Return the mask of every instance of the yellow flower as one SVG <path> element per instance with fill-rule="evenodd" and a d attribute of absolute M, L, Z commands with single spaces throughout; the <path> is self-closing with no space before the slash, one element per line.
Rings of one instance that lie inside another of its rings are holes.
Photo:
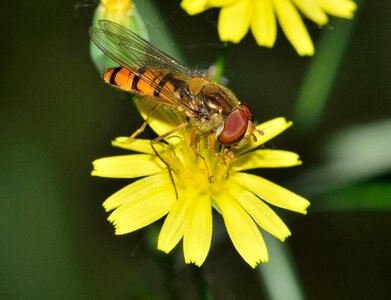
<path fill-rule="evenodd" d="M 355 3 L 351 0 L 183 0 L 181 6 L 191 15 L 199 13 L 211 7 L 221 7 L 218 24 L 218 29 L 219 35 L 222 41 L 229 41 L 237 43 L 244 37 L 250 28 L 257 42 L 260 46 L 273 47 L 277 33 L 276 16 L 284 33 L 299 55 L 314 55 L 314 47 L 311 39 L 299 13 L 298 10 L 305 16 L 320 26 L 325 25 L 328 21 L 327 13 L 337 17 L 351 19 L 357 7 Z"/>
<path fill-rule="evenodd" d="M 131 30 L 147 40 L 150 38 L 143 19 L 139 14 L 136 5 L 130 0 L 101 0 L 95 11 L 93 20 L 92 27 L 99 27 L 98 22 L 101 20 L 108 20 L 121 25 Z M 118 64 L 109 58 L 91 41 L 90 44 L 90 54 L 93 61 L 99 72 L 101 73 L 108 68 L 118 66 Z"/>
<path fill-rule="evenodd" d="M 97 8 L 95 13 L 99 16 L 100 19 L 110 20 L 120 24 L 127 24 L 129 17 L 133 15 L 134 5 L 132 1 L 126 0 L 101 0 Z"/>
<path fill-rule="evenodd" d="M 236 153 L 236 160 L 224 160 L 211 155 L 204 143 L 199 143 L 199 152 L 204 159 L 189 146 L 190 133 L 185 129 L 166 138 L 167 143 L 155 144 L 159 154 L 169 165 L 172 170 L 174 183 L 178 193 L 177 199 L 167 168 L 151 149 L 150 140 L 136 139 L 129 142 L 128 137 L 121 137 L 112 142 L 114 146 L 140 153 L 102 158 L 93 162 L 94 169 L 91 175 L 115 178 L 141 178 L 120 190 L 107 199 L 103 205 L 107 211 L 114 210 L 107 219 L 115 225 L 116 235 L 125 234 L 149 225 L 167 214 L 158 239 L 158 249 L 168 253 L 183 239 L 185 263 L 193 263 L 199 266 L 205 261 L 210 248 L 212 236 L 212 206 L 222 215 L 229 235 L 237 251 L 250 266 L 254 268 L 260 263 L 268 261 L 268 253 L 259 226 L 282 241 L 291 234 L 283 222 L 266 203 L 304 214 L 309 204 L 307 200 L 261 177 L 242 171 L 259 168 L 291 167 L 302 164 L 297 154 L 281 150 L 255 149 L 292 125 L 283 118 L 277 118 L 257 126 L 264 134 Z M 180 117 L 163 109 L 155 112 L 149 125 L 157 134 L 162 135 L 183 121 Z M 146 101 L 135 101 L 144 118 L 148 115 L 151 107 Z"/>

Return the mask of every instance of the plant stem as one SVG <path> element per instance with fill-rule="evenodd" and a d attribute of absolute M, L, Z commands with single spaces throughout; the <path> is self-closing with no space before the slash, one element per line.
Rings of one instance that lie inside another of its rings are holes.
<path fill-rule="evenodd" d="M 267 244 L 270 255 L 269 262 L 266 264 L 262 264 L 256 269 L 259 280 L 261 281 L 266 290 L 268 299 L 273 300 L 301 300 L 306 299 L 305 294 L 300 281 L 300 278 L 297 274 L 293 259 L 292 258 L 289 246 L 287 243 L 282 243 L 270 235 L 265 235 L 265 239 Z"/>
<path fill-rule="evenodd" d="M 358 14 L 356 14 L 353 20 L 333 19 L 333 28 L 329 29 L 325 28 L 323 32 L 317 47 L 317 52 L 312 59 L 307 71 L 304 81 L 298 96 L 296 104 L 294 108 L 293 117 L 297 129 L 303 133 L 314 130 L 320 121 L 339 71 L 347 46 L 354 28 L 358 19 Z M 356 0 L 357 4 L 361 6 L 363 0 Z"/>

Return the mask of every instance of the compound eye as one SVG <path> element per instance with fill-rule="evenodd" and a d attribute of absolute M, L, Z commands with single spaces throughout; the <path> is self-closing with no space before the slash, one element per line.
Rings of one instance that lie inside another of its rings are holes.
<path fill-rule="evenodd" d="M 249 119 L 247 112 L 240 107 L 233 110 L 228 116 L 225 121 L 223 130 L 220 134 L 217 139 L 221 144 L 226 145 L 230 145 L 235 143 L 243 137 L 247 131 Z"/>
<path fill-rule="evenodd" d="M 241 104 L 240 107 L 246 114 L 248 119 L 249 120 L 253 122 L 254 122 L 254 118 L 253 114 L 251 110 L 247 105 L 243 104 Z"/>

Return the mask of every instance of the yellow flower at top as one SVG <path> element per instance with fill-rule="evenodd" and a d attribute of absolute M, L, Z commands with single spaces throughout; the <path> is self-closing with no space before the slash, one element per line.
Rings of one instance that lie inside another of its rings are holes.
<path fill-rule="evenodd" d="M 127 20 L 133 13 L 134 6 L 131 0 L 101 0 L 99 6 L 97 7 L 96 14 L 98 14 L 100 19 L 110 20 L 120 24 L 122 24 L 127 21 Z"/>
<path fill-rule="evenodd" d="M 183 0 L 181 5 L 191 16 L 212 7 L 221 7 L 218 23 L 218 31 L 221 40 L 237 43 L 245 36 L 250 28 L 257 42 L 260 46 L 273 47 L 276 39 L 277 31 L 277 19 L 286 36 L 299 55 L 313 55 L 315 50 L 312 41 L 300 15 L 299 11 L 306 17 L 320 26 L 324 25 L 329 22 L 327 14 L 337 17 L 351 19 L 357 6 L 352 0 Z"/>
<path fill-rule="evenodd" d="M 136 139 L 129 141 L 129 137 L 121 137 L 112 142 L 114 146 L 139 153 L 98 159 L 93 162 L 94 169 L 91 175 L 115 178 L 140 178 L 109 197 L 103 204 L 107 211 L 114 210 L 107 219 L 115 225 L 116 234 L 126 234 L 146 226 L 167 215 L 159 235 L 157 247 L 168 254 L 183 238 L 183 250 L 186 263 L 193 263 L 198 266 L 202 265 L 206 258 L 210 248 L 212 237 L 212 207 L 216 209 L 222 216 L 229 235 L 235 248 L 247 263 L 254 268 L 260 263 L 268 261 L 268 252 L 259 228 L 263 229 L 282 241 L 291 234 L 289 229 L 268 204 L 305 214 L 309 203 L 306 199 L 263 178 L 243 171 L 259 168 L 272 168 L 296 166 L 302 164 L 297 154 L 284 150 L 259 149 L 260 146 L 292 125 L 283 118 L 277 118 L 256 126 L 265 133 L 237 152 L 235 160 L 213 156 L 203 141 L 198 144 L 198 154 L 190 145 L 190 131 L 184 129 L 166 138 L 166 142 L 155 144 L 156 149 L 161 157 L 159 158 L 151 148 L 150 140 Z M 170 111 L 161 109 L 155 112 L 148 124 L 158 135 L 162 135 L 184 121 L 181 117 Z M 144 100 L 135 101 L 144 118 L 148 115 L 152 107 Z M 174 186 L 166 166 L 162 159 L 170 166 L 178 198 L 175 194 Z"/>
<path fill-rule="evenodd" d="M 108 20 L 121 25 L 131 30 L 147 40 L 149 36 L 143 19 L 139 14 L 136 6 L 132 0 L 101 0 L 95 11 L 92 26 L 97 28 L 99 20 Z M 90 54 L 93 62 L 101 74 L 106 68 L 117 66 L 118 64 L 106 56 L 102 51 L 97 48 L 95 44 L 91 40 L 90 47 Z"/>
<path fill-rule="evenodd" d="M 123 26 L 131 30 L 146 39 L 148 39 L 148 33 L 146 29 L 144 21 L 139 14 L 137 8 L 135 4 L 132 0 L 100 0 L 99 4 L 95 11 L 93 23 L 94 26 L 97 26 L 99 20 L 108 20 L 114 22 Z"/>

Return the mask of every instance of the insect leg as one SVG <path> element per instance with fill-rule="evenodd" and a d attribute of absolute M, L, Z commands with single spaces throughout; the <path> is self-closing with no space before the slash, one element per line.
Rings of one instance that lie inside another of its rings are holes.
<path fill-rule="evenodd" d="M 190 148 L 195 152 L 196 156 L 197 156 L 203 160 L 207 173 L 208 178 L 210 183 L 214 182 L 213 181 L 213 176 L 210 175 L 209 168 L 206 161 L 205 157 L 198 151 L 200 150 L 195 147 L 196 131 L 194 128 L 191 132 L 190 137 Z M 197 145 L 199 145 L 199 142 L 201 141 L 198 141 Z"/>
<path fill-rule="evenodd" d="M 233 152 L 231 147 L 227 147 L 227 157 L 231 160 L 237 159 L 236 158 L 236 156 L 234 152 Z M 223 160 L 224 162 L 224 159 Z"/>
<path fill-rule="evenodd" d="M 232 160 L 236 158 L 235 154 L 232 150 L 230 146 L 222 145 L 220 150 L 217 154 L 214 150 L 215 142 L 214 134 L 211 134 L 208 138 L 207 144 L 208 142 L 208 148 L 211 154 L 212 155 L 217 158 L 220 158 L 226 166 L 227 164 L 226 157 L 230 160 Z"/>
<path fill-rule="evenodd" d="M 194 143 L 196 136 L 196 130 L 193 128 L 190 135 L 190 147 L 193 148 Z"/>
<path fill-rule="evenodd" d="M 136 131 L 132 133 L 128 140 L 129 141 L 133 140 L 135 138 L 144 131 L 146 127 L 151 119 L 152 115 L 154 111 L 157 106 L 157 104 L 155 104 L 150 111 L 147 116 L 144 122 L 141 127 L 139 127 Z"/>
<path fill-rule="evenodd" d="M 152 140 L 151 141 L 151 147 L 157 157 L 166 165 L 170 178 L 171 181 L 173 185 L 176 197 L 178 200 L 178 194 L 177 190 L 172 173 L 172 170 L 168 162 L 161 156 L 157 150 L 154 145 L 172 134 L 175 132 L 180 130 L 184 128 L 189 124 L 187 123 L 182 123 L 171 130 L 159 136 Z"/>
<path fill-rule="evenodd" d="M 215 144 L 215 136 L 214 134 L 210 134 L 208 137 L 207 144 L 208 144 L 208 148 L 212 156 L 217 157 L 221 156 L 220 155 L 220 153 L 216 153 L 214 150 Z"/>

